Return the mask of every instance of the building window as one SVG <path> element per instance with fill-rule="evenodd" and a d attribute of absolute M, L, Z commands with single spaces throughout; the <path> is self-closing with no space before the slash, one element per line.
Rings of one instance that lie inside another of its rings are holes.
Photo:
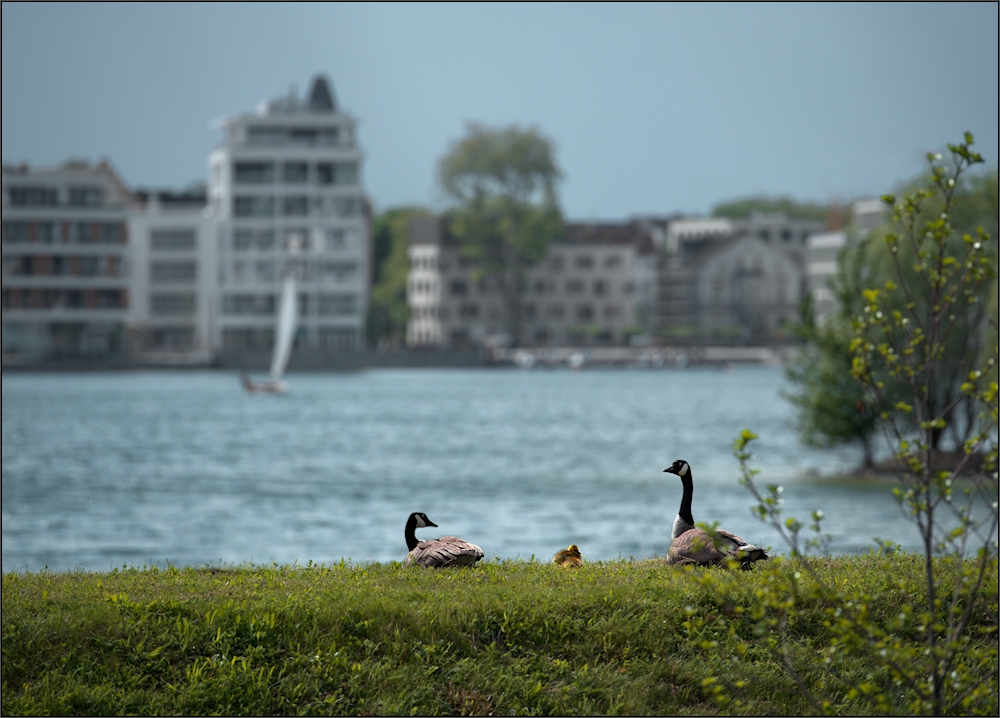
<path fill-rule="evenodd" d="M 473 303 L 462 303 L 459 308 L 459 317 L 463 319 L 476 319 L 479 315 L 479 306 Z"/>
<path fill-rule="evenodd" d="M 123 224 L 105 223 L 100 225 L 100 238 L 102 243 L 107 244 L 123 244 L 125 241 L 125 230 Z"/>
<path fill-rule="evenodd" d="M 286 216 L 306 216 L 308 213 L 308 198 L 304 196 L 289 196 L 284 198 L 283 203 L 283 214 Z"/>
<path fill-rule="evenodd" d="M 193 283 L 196 278 L 196 264 L 192 261 L 178 261 L 176 262 L 152 262 L 150 266 L 150 278 L 152 283 Z"/>
<path fill-rule="evenodd" d="M 273 162 L 236 162 L 234 165 L 234 182 L 237 184 L 269 184 L 274 182 L 274 166 Z"/>
<path fill-rule="evenodd" d="M 578 294 L 582 294 L 584 290 L 584 284 L 582 280 L 576 279 L 567 281 L 566 287 L 566 292 L 571 295 Z"/>
<path fill-rule="evenodd" d="M 2 224 L 2 233 L 1 235 L 3 244 L 12 244 L 27 243 L 29 240 L 28 222 L 3 221 Z"/>
<path fill-rule="evenodd" d="M 275 300 L 274 295 L 233 294 L 224 297 L 222 307 L 223 313 L 229 315 L 247 315 L 266 316 L 274 314 Z"/>
<path fill-rule="evenodd" d="M 191 293 L 159 293 L 150 295 L 150 315 L 155 316 L 186 315 L 194 314 L 195 309 L 195 295 Z"/>
<path fill-rule="evenodd" d="M 357 332 L 350 329 L 324 328 L 320 328 L 318 332 L 318 341 L 321 349 L 340 351 L 354 351 L 357 347 Z"/>
<path fill-rule="evenodd" d="M 150 232 L 151 248 L 154 251 L 187 251 L 194 250 L 196 245 L 196 234 L 194 229 L 180 228 L 176 229 L 155 229 Z"/>
<path fill-rule="evenodd" d="M 247 251 L 251 250 L 262 251 L 269 251 L 274 249 L 274 232 L 270 229 L 238 229 L 234 231 L 233 244 L 235 251 Z"/>
<path fill-rule="evenodd" d="M 51 222 L 39 222 L 34 225 L 36 240 L 41 243 L 50 244 L 55 241 L 55 225 Z"/>
<path fill-rule="evenodd" d="M 58 194 L 57 190 L 53 188 L 33 186 L 25 186 L 23 187 L 9 187 L 9 193 L 10 203 L 14 206 L 56 206 L 58 203 Z"/>
<path fill-rule="evenodd" d="M 560 304 L 549 305 L 546 312 L 546 316 L 551 319 L 560 320 L 564 318 L 565 314 L 565 307 Z"/>
<path fill-rule="evenodd" d="M 196 345 L 194 328 L 189 326 L 155 328 L 149 330 L 145 338 L 145 349 L 150 350 L 162 350 L 185 351 L 194 349 Z"/>
<path fill-rule="evenodd" d="M 609 305 L 604 308 L 604 315 L 605 319 L 610 319 L 612 320 L 621 318 L 623 314 L 621 307 L 614 305 Z"/>
<path fill-rule="evenodd" d="M 450 294 L 453 296 L 466 296 L 468 293 L 468 286 L 466 280 L 452 280 L 449 287 Z"/>
<path fill-rule="evenodd" d="M 537 309 L 535 304 L 530 303 L 523 306 L 523 310 L 524 318 L 528 321 L 534 321 L 536 317 L 537 313 Z"/>
<path fill-rule="evenodd" d="M 103 202 L 103 190 L 99 187 L 71 187 L 69 191 L 69 205 L 77 207 L 100 207 Z"/>
<path fill-rule="evenodd" d="M 354 248 L 357 244 L 358 240 L 358 233 L 354 230 L 337 229 L 327 229 L 325 237 L 327 251 L 337 251 Z"/>
<path fill-rule="evenodd" d="M 240 217 L 274 217 L 274 197 L 241 196 L 235 197 L 235 216 Z"/>
<path fill-rule="evenodd" d="M 553 255 L 549 260 L 549 267 L 551 271 L 555 272 L 560 271 L 564 268 L 565 262 L 565 258 L 561 255 Z"/>
<path fill-rule="evenodd" d="M 594 311 L 592 306 L 588 304 L 585 304 L 576 306 L 576 318 L 580 321 L 591 321 L 594 316 Z"/>
<path fill-rule="evenodd" d="M 604 260 L 604 265 L 605 269 L 616 269 L 622 265 L 622 257 L 619 255 L 609 255 Z"/>
<path fill-rule="evenodd" d="M 603 296 L 607 290 L 607 286 L 605 280 L 595 280 L 592 285 L 593 294 L 596 296 Z"/>
<path fill-rule="evenodd" d="M 358 312 L 358 297 L 353 294 L 320 294 L 318 301 L 318 313 L 322 316 L 355 316 Z"/>
<path fill-rule="evenodd" d="M 282 249 L 289 252 L 309 251 L 310 247 L 310 240 L 308 228 L 290 228 L 283 231 Z"/>
<path fill-rule="evenodd" d="M 283 166 L 283 181 L 287 183 L 301 184 L 308 181 L 308 164 L 305 162 L 285 162 Z"/>
<path fill-rule="evenodd" d="M 273 345 L 274 329 L 225 329 L 223 333 L 223 345 L 226 350 L 260 349 L 271 349 Z"/>
<path fill-rule="evenodd" d="M 319 163 L 317 166 L 317 182 L 322 185 L 331 185 L 352 186 L 358 184 L 358 167 L 357 163 Z"/>
<path fill-rule="evenodd" d="M 580 255 L 575 258 L 574 264 L 576 268 L 581 269 L 588 270 L 592 268 L 594 263 L 592 256 L 588 255 Z"/>

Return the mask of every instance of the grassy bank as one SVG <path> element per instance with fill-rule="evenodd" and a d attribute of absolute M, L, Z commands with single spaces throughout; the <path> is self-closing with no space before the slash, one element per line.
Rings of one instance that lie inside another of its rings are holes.
<path fill-rule="evenodd" d="M 782 579 L 774 570 L 780 559 L 752 572 L 669 568 L 655 561 L 588 564 L 576 571 L 530 562 L 495 562 L 464 570 L 404 569 L 399 565 L 120 570 L 107 573 L 5 574 L 3 578 L 2 643 L 2 712 L 6 714 L 696 714 L 743 711 L 761 714 L 801 714 L 813 711 L 751 615 L 756 596 Z M 917 601 L 922 591 L 922 564 L 917 555 L 830 558 L 819 563 L 822 576 L 870 597 L 870 615 L 891 622 L 903 603 Z M 787 636 L 795 646 L 808 650 L 829 640 L 823 605 L 802 597 Z M 974 641 L 996 644 L 997 575 L 994 562 L 972 619 Z M 847 658 L 838 671 L 850 681 L 878 681 L 877 671 L 860 658 Z M 847 684 L 832 709 L 846 715 L 869 712 L 868 703 L 848 697 Z M 800 679 L 812 686 L 829 679 L 820 660 L 800 668 Z M 918 645 L 919 635 L 901 630 L 898 639 Z"/>

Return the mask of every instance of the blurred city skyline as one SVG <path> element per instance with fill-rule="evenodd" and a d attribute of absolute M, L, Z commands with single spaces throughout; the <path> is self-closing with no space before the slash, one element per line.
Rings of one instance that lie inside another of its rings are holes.
<path fill-rule="evenodd" d="M 206 180 L 206 158 L 222 136 L 211 124 L 287 93 L 293 83 L 302 95 L 316 73 L 330 77 L 338 104 L 359 119 L 359 140 L 366 154 L 364 184 L 378 211 L 406 204 L 444 206 L 435 182 L 437 162 L 469 124 L 536 126 L 554 142 L 565 177 L 560 194 L 568 218 L 609 221 L 637 214 L 706 213 L 718 202 L 751 195 L 790 196 L 801 201 L 845 201 L 886 191 L 921 172 L 924 154 L 971 131 L 990 168 L 997 165 L 997 4 L 833 5 L 196 5 L 45 5 L 3 4 L 2 162 L 50 167 L 70 158 L 109 159 L 132 187 L 177 188 Z"/>

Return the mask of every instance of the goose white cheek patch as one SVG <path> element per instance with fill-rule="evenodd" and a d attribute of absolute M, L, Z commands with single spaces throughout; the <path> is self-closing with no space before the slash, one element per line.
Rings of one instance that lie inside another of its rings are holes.
<path fill-rule="evenodd" d="M 678 472 L 681 477 L 686 476 L 688 472 L 688 466 L 685 462 L 680 468 L 679 472 Z"/>
<path fill-rule="evenodd" d="M 422 528 L 427 526 L 427 524 L 426 524 L 421 516 L 417 516 L 416 519 L 416 528 Z"/>

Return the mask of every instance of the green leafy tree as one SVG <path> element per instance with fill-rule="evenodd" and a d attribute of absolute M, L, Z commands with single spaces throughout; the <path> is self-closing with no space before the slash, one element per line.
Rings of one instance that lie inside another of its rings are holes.
<path fill-rule="evenodd" d="M 409 269 L 409 226 L 411 217 L 416 215 L 429 216 L 429 210 L 414 207 L 392 209 L 377 215 L 373 230 L 373 283 L 367 320 L 368 343 L 372 346 L 400 346 L 404 341 L 409 312 L 407 300 L 407 280 Z"/>
<path fill-rule="evenodd" d="M 806 342 L 802 351 L 789 365 L 788 376 L 797 388 L 786 395 L 799 409 L 799 427 L 805 443 L 819 447 L 858 442 L 864 449 L 866 466 L 872 465 L 872 439 L 876 429 L 875 415 L 867 395 L 852 376 L 849 344 L 853 334 L 852 324 L 862 314 L 867 302 L 863 293 L 864 288 L 881 286 L 901 272 L 910 295 L 893 298 L 893 309 L 901 310 L 911 303 L 918 312 L 933 300 L 929 285 L 921 278 L 920 258 L 909 244 L 897 245 L 895 254 L 883 239 L 890 230 L 883 228 L 864 238 L 853 237 L 838 259 L 838 271 L 831 284 L 839 306 L 819 327 L 807 311 L 794 332 Z M 966 375 L 996 341 L 996 333 L 987 320 L 996 316 L 996 278 L 966 289 L 974 294 L 974 301 L 955 314 L 955 321 L 942 338 L 931 411 L 943 406 L 946 425 L 931 432 L 933 451 L 941 452 L 947 438 L 958 447 L 975 431 L 975 403 L 960 391 Z M 948 251 L 954 253 L 962 243 L 962 234 L 973 233 L 979 225 L 992 237 L 997 229 L 997 176 L 994 172 L 968 179 L 959 174 L 950 200 L 952 220 Z M 906 402 L 910 391 L 904 382 L 884 375 L 881 390 L 886 400 Z M 923 222 L 942 213 L 944 197 L 933 195 L 924 198 L 914 221 Z M 923 192 L 918 183 L 911 183 L 910 192 Z M 987 249 L 994 262 L 997 256 Z"/>
<path fill-rule="evenodd" d="M 479 278 L 494 277 L 505 305 L 507 333 L 515 343 L 520 340 L 521 308 L 525 270 L 544 258 L 550 241 L 562 232 L 562 217 L 558 203 L 557 186 L 562 174 L 556 163 L 552 143 L 535 129 L 521 129 L 515 126 L 495 130 L 472 123 L 467 129 L 465 137 L 455 143 L 441 160 L 438 168 L 440 185 L 454 205 L 450 226 L 451 233 L 460 241 L 464 255 L 477 261 Z"/>
<path fill-rule="evenodd" d="M 795 334 L 806 341 L 805 345 L 786 365 L 786 376 L 799 389 L 784 394 L 798 409 L 797 428 L 804 442 L 810 446 L 829 448 L 840 445 L 859 445 L 863 453 L 862 468 L 868 469 L 874 466 L 873 439 L 877 428 L 876 417 L 866 401 L 865 391 L 851 375 L 850 335 L 848 326 L 833 317 L 818 327 L 813 313 L 811 300 L 807 299 L 803 304 L 801 323 L 792 329 Z"/>
<path fill-rule="evenodd" d="M 751 614 L 758 633 L 771 636 L 771 649 L 819 714 L 834 714 L 853 701 L 866 701 L 871 712 L 883 714 L 996 715 L 998 690 L 996 633 L 1000 617 L 995 591 L 984 601 L 979 591 L 995 583 L 998 558 L 997 446 L 998 410 L 996 315 L 977 311 L 985 291 L 997 278 L 996 240 L 983 226 L 960 234 L 955 225 L 964 171 L 984 160 L 971 149 L 972 137 L 967 133 L 963 143 L 949 146 L 952 162 L 943 165 L 940 155 L 930 155 L 930 180 L 899 198 L 889 194 L 882 199 L 892 208 L 894 228 L 879 235 L 896 276 L 862 290 L 863 306 L 852 322 L 849 349 L 853 375 L 895 449 L 901 468 L 894 496 L 921 533 L 922 585 L 899 583 L 901 594 L 896 615 L 874 615 L 871 597 L 822 578 L 810 548 L 827 551 L 829 537 L 822 533 L 823 512 L 813 511 L 811 527 L 818 537 L 802 543 L 803 524 L 793 517 L 782 518 L 781 486 L 757 487 L 748 446 L 757 436 L 746 429 L 734 444 L 744 484 L 756 499 L 755 513 L 778 532 L 790 549 L 793 560 L 776 566 L 775 580 L 759 593 Z M 962 459 L 944 470 L 933 466 L 934 446 L 955 416 L 953 409 L 965 400 L 973 405 L 971 429 L 963 430 Z M 966 321 L 976 336 L 957 395 L 942 404 L 942 385 L 953 382 L 953 360 L 947 356 L 948 340 Z M 828 638 L 802 652 L 789 639 L 803 610 L 811 604 L 825 611 Z M 876 667 L 860 677 L 849 670 L 852 656 Z M 805 681 L 819 658 L 823 672 L 817 681 Z M 883 551 L 899 550 L 889 541 L 879 540 Z"/>

